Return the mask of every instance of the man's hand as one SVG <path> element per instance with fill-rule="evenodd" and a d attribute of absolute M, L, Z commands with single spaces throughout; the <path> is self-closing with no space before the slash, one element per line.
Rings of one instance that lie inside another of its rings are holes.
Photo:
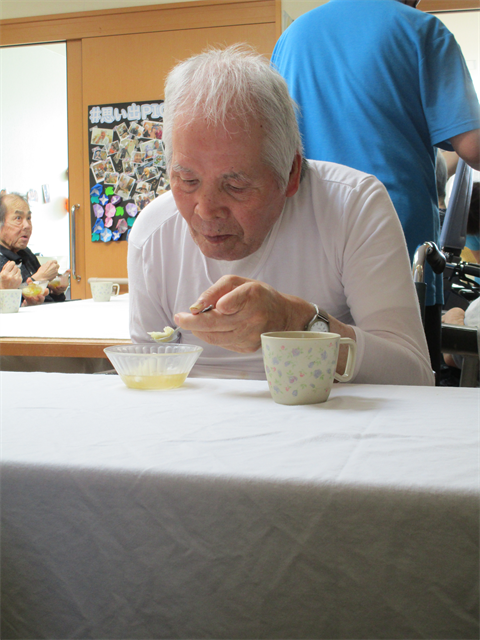
<path fill-rule="evenodd" d="M 59 295 L 64 293 L 68 289 L 69 283 L 69 276 L 72 271 L 68 270 L 63 274 L 58 276 L 51 282 L 49 282 L 48 286 L 51 291 L 54 295 Z"/>
<path fill-rule="evenodd" d="M 32 277 L 35 281 L 49 281 L 54 279 L 58 275 L 59 267 L 59 263 L 55 260 L 50 260 L 43 264 Z"/>
<path fill-rule="evenodd" d="M 43 304 L 45 300 L 45 298 L 47 294 L 43 295 L 39 295 L 27 298 L 23 300 L 22 306 L 33 306 Z"/>
<path fill-rule="evenodd" d="M 19 268 L 13 261 L 10 261 L 5 264 L 0 272 L 0 289 L 14 289 L 19 288 L 22 282 L 22 277 L 21 272 Z"/>
<path fill-rule="evenodd" d="M 175 315 L 175 322 L 183 329 L 192 331 L 193 334 L 208 343 L 241 353 L 255 352 L 261 345 L 261 333 L 272 331 L 302 330 L 314 314 L 314 309 L 311 304 L 297 297 L 282 294 L 263 282 L 229 275 L 221 278 L 210 288 L 204 292 L 190 309 L 192 313 L 179 313 Z M 200 312 L 209 305 L 213 305 L 214 309 L 205 314 Z"/>
<path fill-rule="evenodd" d="M 48 288 L 43 288 L 43 292 L 37 294 L 32 296 L 24 297 L 24 302 L 23 300 L 22 306 L 33 306 L 43 304 L 45 300 L 45 297 L 49 294 Z M 27 284 L 29 285 L 33 283 L 32 278 L 27 278 Z"/>
<path fill-rule="evenodd" d="M 465 326 L 465 310 L 461 308 L 457 307 L 451 307 L 442 317 L 442 323 L 461 326 Z M 459 368 L 452 354 L 444 353 L 443 356 L 445 364 L 451 367 Z"/>
<path fill-rule="evenodd" d="M 193 333 L 197 337 L 208 343 L 241 353 L 255 352 L 261 345 L 261 333 L 273 331 L 303 331 L 314 315 L 315 309 L 311 303 L 295 296 L 282 294 L 269 285 L 259 281 L 229 275 L 221 278 L 200 296 L 196 303 L 189 308 L 192 313 L 179 313 L 175 315 L 175 321 L 178 326 Z M 331 332 L 356 340 L 355 331 L 351 325 L 347 325 L 329 315 Z M 339 352 L 337 372 L 343 375 L 349 349 L 342 344 Z M 207 313 L 200 313 L 211 304 L 214 308 Z"/>
<path fill-rule="evenodd" d="M 442 317 L 442 323 L 455 325 L 464 326 L 465 312 L 462 308 L 457 307 L 453 307 L 446 312 Z"/>

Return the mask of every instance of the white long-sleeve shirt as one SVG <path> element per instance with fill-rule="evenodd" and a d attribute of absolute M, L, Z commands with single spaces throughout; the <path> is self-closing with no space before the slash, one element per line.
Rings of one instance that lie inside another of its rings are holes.
<path fill-rule="evenodd" d="M 287 200 L 283 211 L 259 251 L 259 259 L 235 262 L 236 274 L 268 283 L 282 293 L 294 295 L 315 303 L 340 321 L 354 326 L 357 344 L 357 357 L 353 382 L 365 383 L 432 385 L 434 381 L 403 233 L 398 218 L 384 186 L 374 177 L 337 164 L 309 161 L 310 167 L 296 194 Z M 130 331 L 133 342 L 151 342 L 148 331 L 162 331 L 165 326 L 174 326 L 174 313 L 188 310 L 201 294 L 215 282 L 218 276 L 215 261 L 206 258 L 191 238 L 187 225 L 178 211 L 172 193 L 168 192 L 147 206 L 136 221 L 129 238 L 128 265 L 130 300 Z M 204 349 L 192 373 L 199 375 L 265 379 L 261 349 L 251 354 L 240 354 L 207 344 L 186 331 L 182 331 L 182 342 L 200 344 Z"/>

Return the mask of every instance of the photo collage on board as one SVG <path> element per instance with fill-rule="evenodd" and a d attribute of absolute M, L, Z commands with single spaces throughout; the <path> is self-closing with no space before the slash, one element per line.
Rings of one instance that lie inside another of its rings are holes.
<path fill-rule="evenodd" d="M 165 163 L 162 139 L 163 131 L 163 101 L 128 103 L 89 106 L 90 201 L 93 242 L 101 241 L 105 242 L 127 240 L 131 229 L 137 217 L 149 203 L 170 189 Z"/>

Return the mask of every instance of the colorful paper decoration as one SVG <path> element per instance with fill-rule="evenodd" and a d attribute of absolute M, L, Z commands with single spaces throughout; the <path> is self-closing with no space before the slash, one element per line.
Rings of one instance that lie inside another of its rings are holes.
<path fill-rule="evenodd" d="M 104 242 L 108 242 L 110 241 L 112 237 L 112 232 L 109 230 L 111 229 L 104 229 L 104 230 L 100 235 L 100 239 Z"/>
<path fill-rule="evenodd" d="M 115 216 L 116 212 L 116 209 L 114 205 L 110 203 L 109 203 L 106 205 L 105 212 L 106 217 L 111 217 Z"/>
<path fill-rule="evenodd" d="M 98 218 L 102 217 L 104 213 L 104 211 L 103 207 L 99 204 L 94 204 L 93 207 L 93 211 L 95 216 Z"/>
<path fill-rule="evenodd" d="M 136 216 L 138 212 L 138 208 L 136 204 L 132 203 L 128 203 L 125 208 L 126 211 L 129 216 L 134 217 Z"/>
<path fill-rule="evenodd" d="M 121 233 L 123 233 L 128 230 L 128 224 L 126 220 L 125 219 L 121 219 L 117 221 L 116 229 Z"/>
<path fill-rule="evenodd" d="M 93 233 L 96 234 L 101 233 L 104 229 L 104 223 L 103 219 L 99 218 L 96 222 L 92 230 Z"/>

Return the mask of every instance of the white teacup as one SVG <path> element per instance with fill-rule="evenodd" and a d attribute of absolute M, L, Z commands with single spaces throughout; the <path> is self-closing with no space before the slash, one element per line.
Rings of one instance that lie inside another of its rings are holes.
<path fill-rule="evenodd" d="M 21 289 L 0 289 L 0 313 L 16 313 L 19 309 L 21 304 L 22 298 L 22 293 Z"/>
<path fill-rule="evenodd" d="M 120 285 L 109 281 L 102 281 L 100 282 L 91 282 L 90 285 L 94 301 L 97 302 L 103 302 L 110 301 L 111 295 L 115 296 L 119 295 L 120 289 Z"/>
<path fill-rule="evenodd" d="M 350 338 L 345 338 L 333 333 L 292 331 L 265 333 L 261 335 L 264 363 L 267 379 L 272 397 L 277 403 L 291 405 L 321 403 L 328 399 L 334 380 L 345 382 L 352 378 L 356 356 L 356 342 Z M 336 373 L 337 362 L 340 345 L 347 345 L 349 349 L 345 371 L 342 375 Z"/>

